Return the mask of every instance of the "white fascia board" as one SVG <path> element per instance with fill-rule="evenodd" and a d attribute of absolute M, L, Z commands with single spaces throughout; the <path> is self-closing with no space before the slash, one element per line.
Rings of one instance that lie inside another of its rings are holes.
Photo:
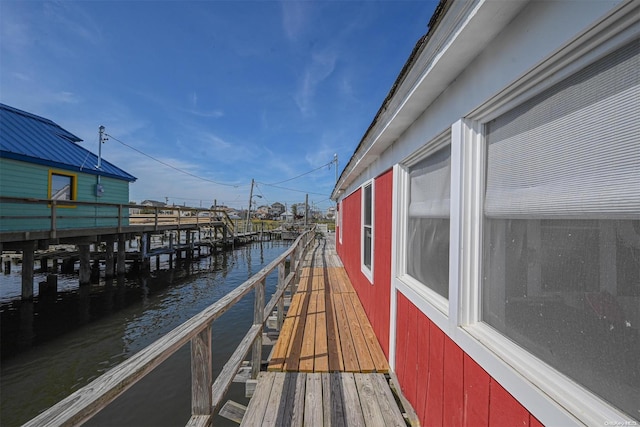
<path fill-rule="evenodd" d="M 335 196 L 339 189 L 345 190 L 401 135 L 456 78 L 477 55 L 513 18 L 526 4 L 526 0 L 501 1 L 497 0 L 484 0 L 478 1 L 456 0 L 451 5 L 410 68 L 386 109 L 378 118 L 365 139 L 361 148 L 353 154 L 351 161 L 356 160 L 349 168 L 336 187 Z"/>

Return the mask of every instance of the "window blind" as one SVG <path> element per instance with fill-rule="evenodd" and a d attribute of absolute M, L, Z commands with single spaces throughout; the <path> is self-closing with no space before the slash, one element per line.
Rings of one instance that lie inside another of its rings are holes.
<path fill-rule="evenodd" d="M 410 190 L 409 213 L 409 217 L 436 218 L 448 218 L 450 214 L 450 180 L 451 168 L 450 163 L 451 149 L 449 144 L 448 146 L 419 162 L 411 168 L 409 173 L 410 179 Z"/>
<path fill-rule="evenodd" d="M 487 124 L 486 132 L 488 147 L 485 213 L 488 217 L 505 218 L 566 218 L 570 219 L 625 218 L 640 218 L 640 43 L 636 41 L 601 59 L 520 106 Z"/>

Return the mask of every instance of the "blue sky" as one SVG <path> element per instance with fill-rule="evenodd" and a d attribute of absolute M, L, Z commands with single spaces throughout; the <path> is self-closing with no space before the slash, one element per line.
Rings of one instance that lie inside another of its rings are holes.
<path fill-rule="evenodd" d="M 251 178 L 259 182 L 253 193 L 263 196 L 259 204 L 303 202 L 307 192 L 311 203 L 324 210 L 333 204 L 328 198 L 335 183 L 335 168 L 324 167 L 338 153 L 340 173 L 356 148 L 420 36 L 424 34 L 437 1 L 97 1 L 53 2 L 0 0 L 0 102 L 49 118 L 84 140 L 83 146 L 97 153 L 98 127 L 103 124 L 112 138 L 103 145 L 102 157 L 139 178 L 130 188 L 130 200 L 154 199 L 187 206 L 210 206 L 214 199 L 233 208 L 247 208 Z M 185 174 L 152 160 L 149 156 L 190 173 Z"/>

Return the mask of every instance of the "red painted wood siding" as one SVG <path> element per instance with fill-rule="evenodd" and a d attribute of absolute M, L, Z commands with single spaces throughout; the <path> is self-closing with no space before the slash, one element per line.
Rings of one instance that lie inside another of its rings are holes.
<path fill-rule="evenodd" d="M 397 305 L 396 365 L 395 370 L 404 395 L 412 405 L 418 416 L 422 426 L 470 426 L 474 427 L 513 426 L 542 427 L 541 423 L 531 414 L 478 364 L 466 354 L 415 306 L 402 294 L 398 292 Z"/>
<path fill-rule="evenodd" d="M 391 231 L 393 174 L 391 169 L 376 178 L 374 182 L 374 240 L 373 244 L 374 252 L 373 269 L 374 285 L 361 273 L 361 196 L 361 190 L 356 191 L 343 200 L 342 205 L 343 238 L 341 245 L 338 240 L 336 247 L 351 281 L 359 297 L 385 355 L 389 357 L 390 298 L 391 280 Z"/>

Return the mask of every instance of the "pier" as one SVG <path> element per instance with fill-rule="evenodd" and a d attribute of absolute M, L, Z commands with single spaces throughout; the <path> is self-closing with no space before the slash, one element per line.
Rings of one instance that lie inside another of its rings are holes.
<path fill-rule="evenodd" d="M 230 293 L 166 335 L 28 422 L 27 426 L 77 425 L 89 419 L 185 345 L 191 343 L 191 417 L 186 426 L 210 426 L 214 416 L 223 405 L 226 392 L 241 368 L 246 366 L 255 388 L 247 409 L 239 408 L 239 421 L 245 425 L 300 425 L 306 420 L 306 425 L 407 425 L 407 420 L 414 419 L 411 408 L 404 400 L 379 346 L 370 332 L 370 327 L 355 295 L 329 239 L 317 239 L 314 230 L 301 234 L 288 250 Z M 254 322 L 217 377 L 213 378 L 211 331 L 215 320 L 250 293 L 254 296 Z M 263 345 L 268 345 L 267 325 L 271 320 L 280 332 L 267 363 L 263 363 Z M 264 289 L 266 276 L 277 274 L 277 289 L 266 304 Z"/>
<path fill-rule="evenodd" d="M 256 388 L 241 422 L 241 426 L 406 426 L 408 421 L 413 418 L 411 409 L 407 403 L 399 406 L 394 391 L 393 378 L 389 373 L 389 365 L 343 266 L 336 254 L 333 242 L 322 238 L 305 258 L 298 284 L 278 339 L 271 354 L 267 370 L 259 374 Z"/>
<path fill-rule="evenodd" d="M 56 283 L 55 276 L 58 271 L 73 273 L 77 265 L 80 286 L 88 284 L 100 274 L 100 264 L 102 264 L 104 277 L 108 279 L 125 273 L 127 263 L 131 263 L 142 270 L 150 270 L 153 258 L 158 269 L 161 256 L 168 256 L 170 265 L 176 260 L 209 254 L 253 241 L 282 237 L 276 230 L 254 230 L 242 223 L 242 228 L 237 227 L 224 210 L 184 207 L 150 207 L 132 204 L 121 204 L 9 197 L 0 196 L 0 202 L 3 206 L 2 227 L 0 234 L 0 250 L 3 254 L 1 267 L 6 273 L 11 267 L 12 257 L 19 256 L 22 263 L 22 299 L 28 300 L 34 297 L 34 272 L 39 265 L 41 271 L 50 273 L 47 282 L 48 291 L 55 291 Z M 38 215 L 8 215 L 3 212 L 25 212 L 35 205 Z M 60 245 L 74 245 L 74 250 L 57 250 Z M 70 214 L 69 211 L 83 207 L 83 212 Z"/>

